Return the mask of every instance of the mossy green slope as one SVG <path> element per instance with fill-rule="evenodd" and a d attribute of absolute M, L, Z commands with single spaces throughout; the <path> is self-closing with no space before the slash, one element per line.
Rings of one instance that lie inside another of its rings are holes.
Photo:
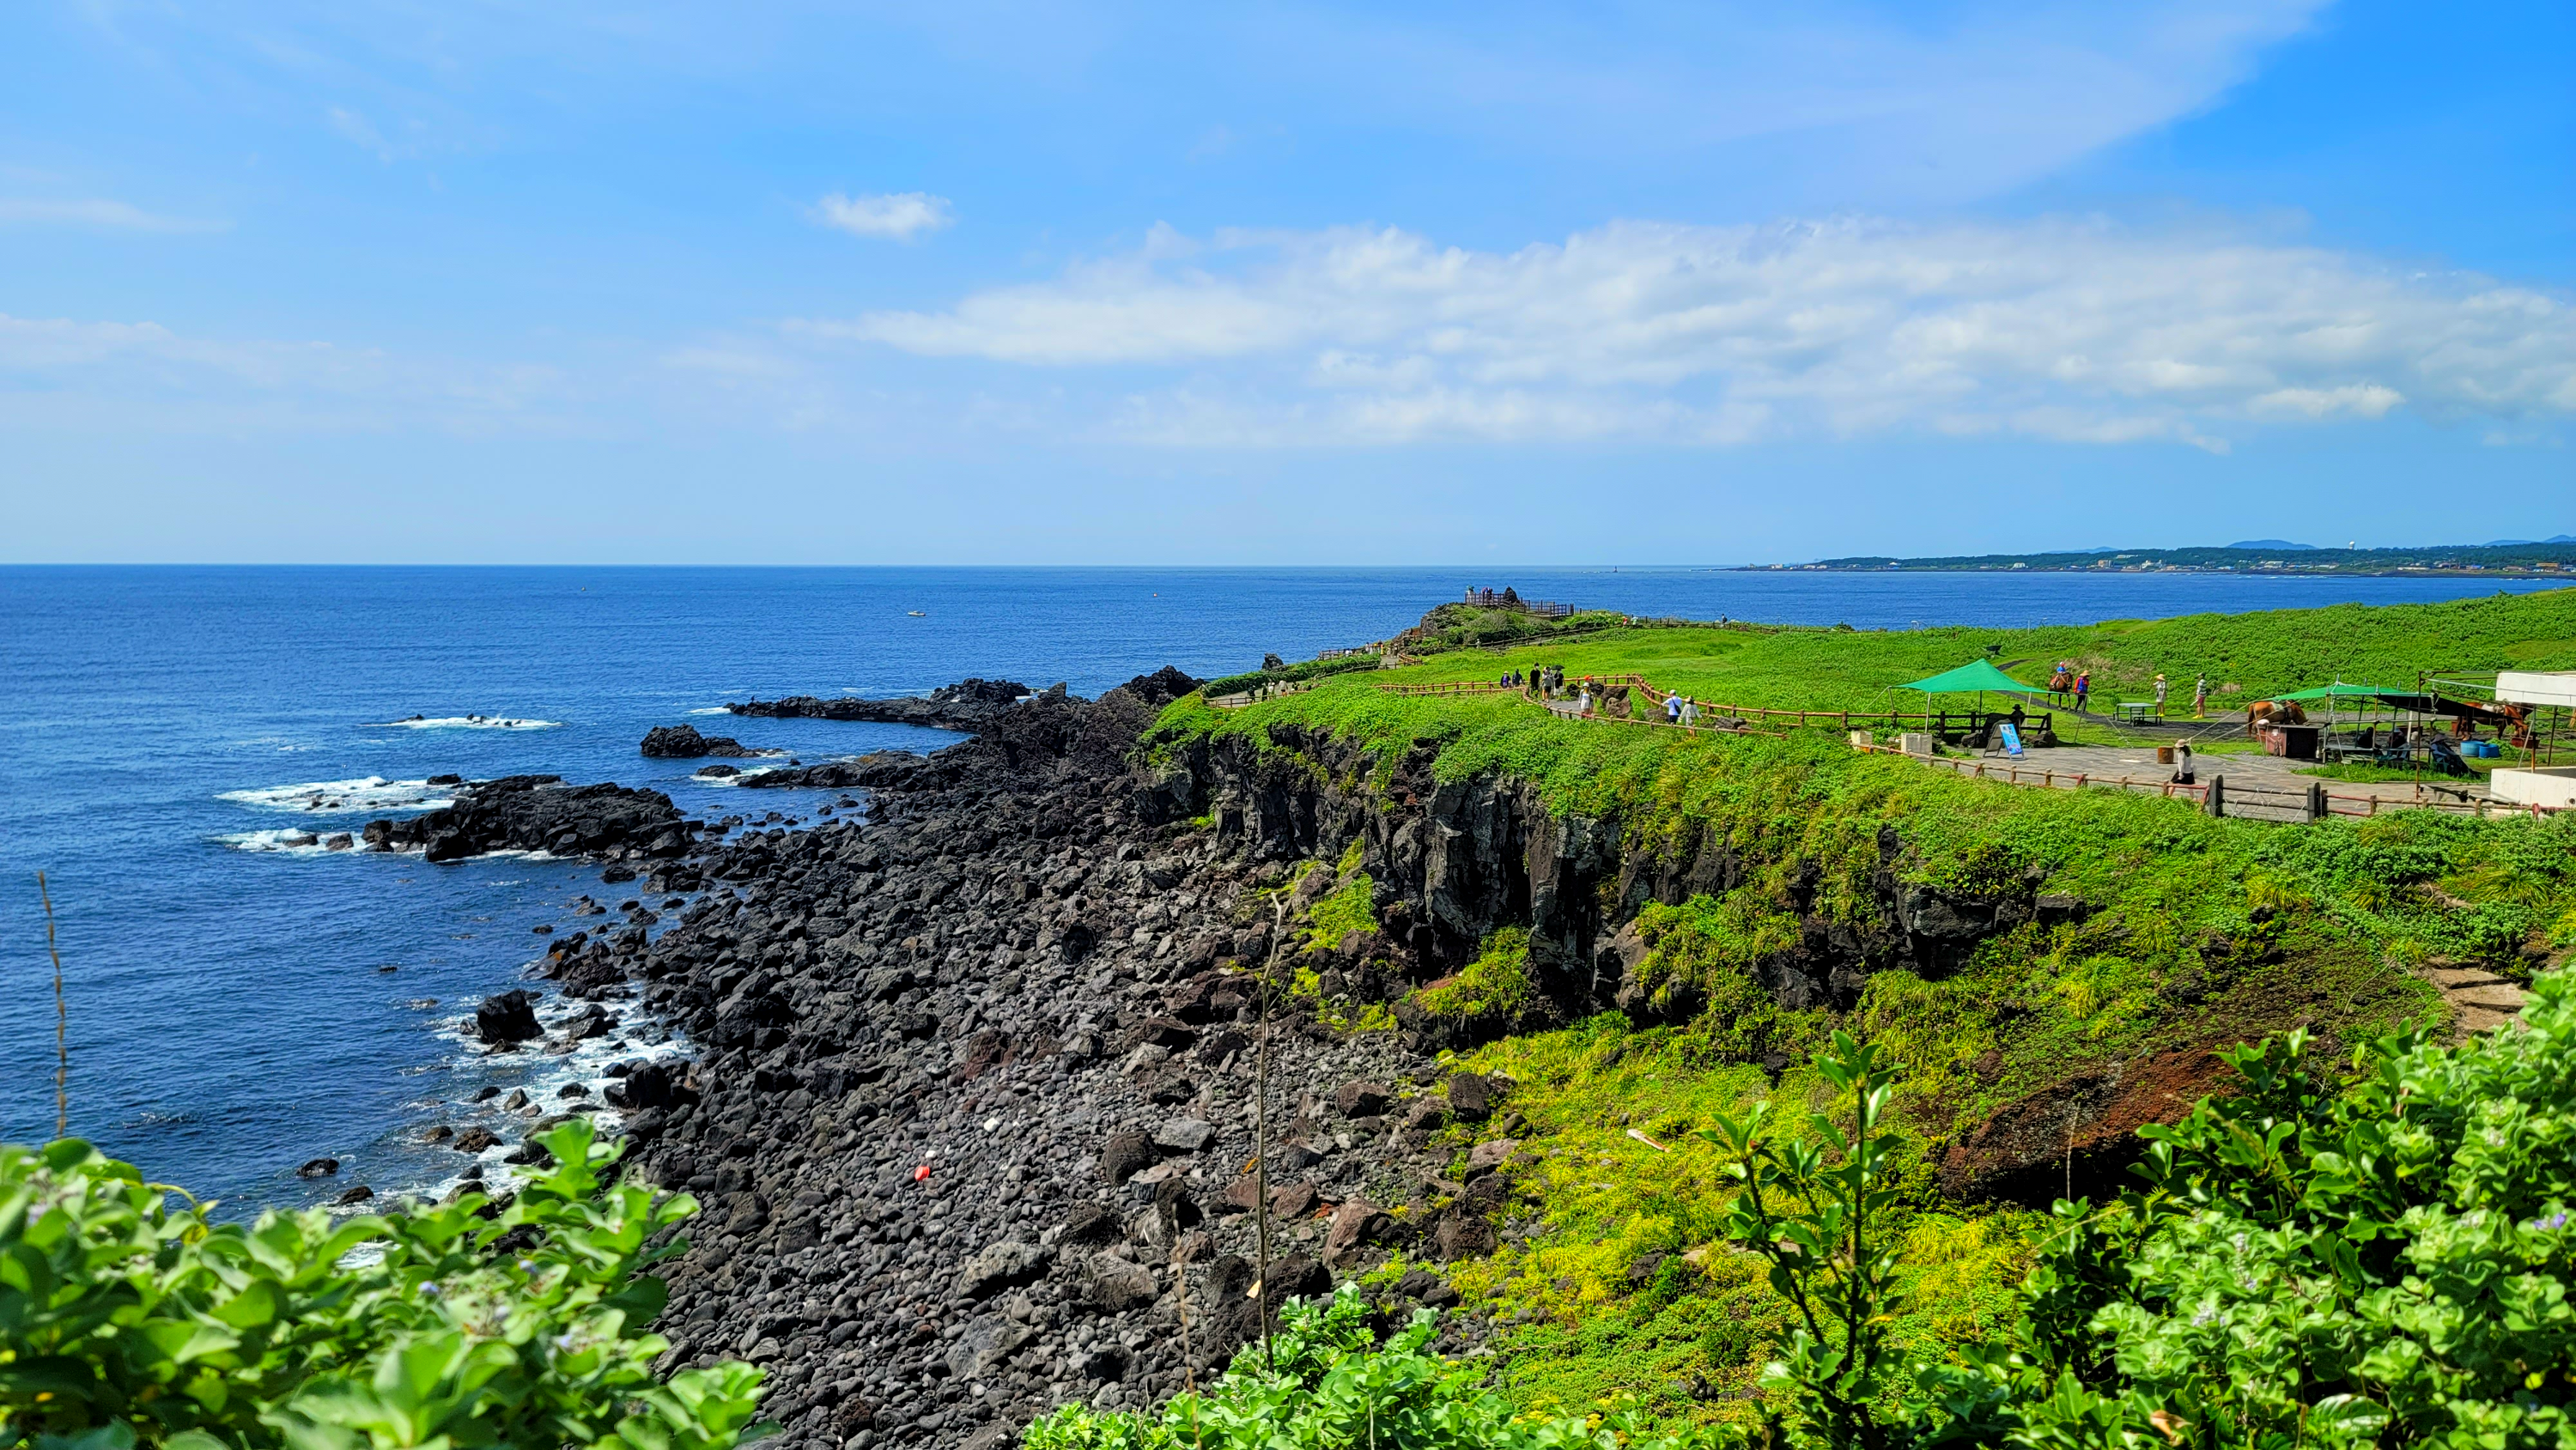
<path fill-rule="evenodd" d="M 1921 1333 L 1973 1338 L 1996 1314 L 2024 1253 L 2015 1217 L 1944 1204 L 1937 1187 L 1940 1153 L 2021 1106 L 2121 1073 L 2154 1088 L 2156 1063 L 2173 1065 L 2187 1104 L 2213 1047 L 2303 1025 L 2348 1042 L 2444 1013 L 2437 992 L 2412 969 L 2430 962 L 2482 962 L 2513 972 L 2576 945 L 2576 816 L 2485 821 L 2417 812 L 2296 827 L 2207 818 L 2186 803 L 2111 791 L 2044 791 L 1962 778 L 1893 756 L 1857 752 L 1826 730 L 1747 738 L 1567 722 L 1512 696 L 1398 696 L 1380 684 L 1476 678 L 1545 662 L 1596 675 L 1633 671 L 1706 698 L 1790 708 L 1865 708 L 1891 685 L 1957 663 L 1996 641 L 2004 658 L 2085 659 L 2102 680 L 2206 670 L 2254 695 L 2334 677 L 2411 685 L 2416 670 L 2576 667 L 2576 590 L 2443 605 L 2338 609 L 2025 631 L 1618 630 L 1542 650 L 1442 655 L 1412 669 L 1330 679 L 1310 692 L 1233 712 L 1177 701 L 1147 740 L 1159 752 L 1211 735 L 1243 736 L 1269 753 L 1321 733 L 1364 748 L 1383 782 L 1398 761 L 1428 749 L 1435 779 L 1507 774 L 1534 783 L 1552 810 L 1612 818 L 1632 849 L 1675 852 L 1702 830 L 1722 840 L 1745 869 L 1736 891 L 1646 910 L 1650 981 L 1701 1006 L 1689 1025 L 1636 1030 L 1615 1017 L 1487 1046 L 1473 1064 L 1511 1075 L 1533 1165 L 1524 1235 L 1458 1277 L 1516 1319 L 1506 1383 L 1529 1403 L 1573 1406 L 1614 1393 L 1644 1394 L 1659 1413 L 1692 1419 L 1718 1413 L 1776 1326 L 1760 1275 L 1707 1245 L 1726 1193 L 1679 1137 L 1756 1095 L 1813 1093 L 1794 1068 L 1773 1085 L 1757 1064 L 1812 1045 L 1827 1014 L 1782 1011 L 1754 981 L 1755 965 L 1814 921 L 1857 921 L 1878 911 L 1883 832 L 1894 834 L 1899 877 L 1963 894 L 2045 891 L 2081 900 L 2076 916 L 1992 937 L 1937 981 L 1901 969 L 1876 972 L 1844 1020 L 1889 1049 L 1904 1072 L 1904 1117 L 1919 1146 L 1911 1269 L 1934 1287 Z M 1676 1150 L 1665 1154 L 1627 1134 L 1632 1126 Z"/>

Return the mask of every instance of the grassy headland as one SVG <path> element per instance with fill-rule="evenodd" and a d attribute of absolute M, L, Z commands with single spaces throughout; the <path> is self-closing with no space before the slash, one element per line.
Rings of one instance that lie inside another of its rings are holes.
<path fill-rule="evenodd" d="M 1660 687 L 1734 705 L 1819 710 L 1919 707 L 1921 698 L 1893 688 L 1990 653 L 2006 672 L 2037 687 L 2060 658 L 2092 671 L 2097 710 L 2118 698 L 2147 698 L 2158 672 L 2174 687 L 2169 710 L 2187 711 L 2193 678 L 2206 672 L 2212 684 L 2212 711 L 2333 680 L 2413 688 L 2419 674 L 2474 674 L 2505 669 L 2576 669 L 2576 588 L 2420 605 L 2333 607 L 2015 629 L 1954 626 L 1902 631 L 1731 625 L 1698 625 L 1605 630 L 1555 643 L 1536 641 L 1432 656 L 1406 670 L 1367 677 L 1371 683 L 1476 680 L 1541 663 L 1562 665 L 1570 675 L 1640 672 Z"/>
<path fill-rule="evenodd" d="M 2207 818 L 2185 803 L 2116 792 L 2023 790 L 1853 750 L 1831 731 L 1724 737 L 1571 723 L 1511 696 L 1397 696 L 1380 685 L 1475 680 L 1549 663 L 1573 675 L 1633 672 L 1707 700 L 1781 708 L 1886 709 L 1889 687 L 1995 650 L 2002 662 L 2078 659 L 2106 686 L 2207 672 L 2235 700 L 2335 679 L 2411 685 L 2417 673 L 2576 667 L 2576 590 L 2433 605 L 2312 610 L 2010 631 L 1646 627 L 1436 655 L 1408 669 L 1322 679 L 1308 692 L 1225 711 L 1190 696 L 1165 711 L 1147 748 L 1238 736 L 1273 756 L 1325 737 L 1362 748 L 1376 767 L 1338 777 L 1348 793 L 1383 792 L 1401 761 L 1428 758 L 1435 780 L 1509 776 L 1534 784 L 1551 811 L 1606 820 L 1632 852 L 1721 839 L 1743 868 L 1733 889 L 1645 907 L 1634 924 L 1651 951 L 1637 974 L 1664 1011 L 1660 1026 L 1552 1011 L 1512 969 L 1524 944 L 1500 929 L 1466 971 L 1416 990 L 1425 1010 L 1505 1005 L 1513 1032 L 1472 1052 L 1472 1066 L 1509 1076 L 1527 1163 L 1502 1251 L 1452 1274 L 1514 1321 L 1503 1382 L 1525 1405 L 1578 1407 L 1611 1394 L 1638 1394 L 1656 1414 L 1692 1420 L 1727 1413 L 1777 1332 L 1779 1308 L 1752 1262 L 1715 1244 L 1730 1191 L 1689 1132 L 1760 1097 L 1815 1105 L 1830 1095 L 1793 1062 L 1836 1024 L 1871 1036 L 1903 1069 L 1902 1115 L 1913 1140 L 1906 1254 L 1921 1293 L 1906 1333 L 1973 1340 L 2008 1307 L 2028 1252 L 2021 1210 L 1945 1199 L 1945 1174 L 2001 1138 L 2065 1133 L 2076 1173 L 2075 1113 L 2090 1114 L 2085 1147 L 2179 1110 L 2215 1084 L 2212 1050 L 2300 1026 L 2346 1044 L 2446 1014 L 2423 966 L 2478 963 L 2515 975 L 2576 946 L 2576 816 L 2489 822 L 2414 812 L 2296 827 Z M 1768 960 L 1884 913 L 1888 873 L 1964 898 L 2043 894 L 2074 906 L 1988 935 L 1949 970 L 1877 969 L 1841 1008 L 1785 1009 L 1762 985 Z"/>

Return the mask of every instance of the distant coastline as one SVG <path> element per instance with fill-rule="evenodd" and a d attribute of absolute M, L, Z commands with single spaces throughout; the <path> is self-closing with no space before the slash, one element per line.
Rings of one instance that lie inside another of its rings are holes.
<path fill-rule="evenodd" d="M 2087 573 L 2198 572 L 2314 577 L 2319 575 L 2565 577 L 2576 583 L 2576 536 L 2560 535 L 2543 541 L 2501 541 L 2488 544 L 2383 548 L 2324 548 L 2276 540 L 2167 549 L 2097 550 L 1906 558 L 1866 555 L 1805 562 L 1738 566 L 1744 572 L 1805 571 L 1850 572 L 2062 572 Z"/>

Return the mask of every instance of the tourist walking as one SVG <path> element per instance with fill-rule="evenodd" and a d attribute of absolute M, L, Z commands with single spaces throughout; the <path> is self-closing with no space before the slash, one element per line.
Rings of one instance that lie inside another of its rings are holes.
<path fill-rule="evenodd" d="M 2209 683 L 2205 672 L 2201 672 L 2196 679 L 2193 701 L 2193 714 L 2195 719 L 2205 719 L 2205 706 L 2209 691 Z"/>
<path fill-rule="evenodd" d="M 2153 678 L 2154 715 L 2160 719 L 2165 715 L 2168 692 L 2168 683 L 2165 674 L 2159 673 Z"/>
<path fill-rule="evenodd" d="M 1685 698 L 1682 703 L 1680 720 L 1685 727 L 1696 728 L 1700 720 L 1699 712 L 1695 699 Z"/>
<path fill-rule="evenodd" d="M 2089 694 L 2089 670 L 2078 672 L 2073 685 L 2074 710 L 2079 714 L 2085 713 Z"/>

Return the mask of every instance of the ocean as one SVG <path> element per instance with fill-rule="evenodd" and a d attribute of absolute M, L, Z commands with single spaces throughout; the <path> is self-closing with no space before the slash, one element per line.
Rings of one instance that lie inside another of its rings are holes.
<path fill-rule="evenodd" d="M 448 864 L 294 844 L 443 800 L 428 778 L 540 772 L 666 790 L 683 809 L 711 817 L 746 809 L 745 796 L 636 751 L 647 728 L 684 722 L 812 759 L 876 749 L 934 750 L 955 737 L 910 727 L 724 716 L 725 701 L 799 693 L 903 695 L 976 674 L 1092 694 L 1167 662 L 1204 677 L 1386 636 L 1470 585 L 1646 614 L 1876 627 L 2063 622 L 2324 604 L 2429 600 L 2496 591 L 2496 580 L 1496 569 L 1481 570 L 0 567 L 0 1140 L 37 1142 L 55 1131 L 55 1003 L 35 873 L 46 872 L 61 946 L 68 1023 L 70 1131 L 236 1213 L 324 1201 L 357 1182 L 383 1191 L 445 1187 L 460 1155 L 413 1141 L 425 1123 L 473 1121 L 481 1088 L 551 1095 L 575 1079 L 596 1087 L 611 1057 L 685 1050 L 643 1022 L 573 1058 L 476 1057 L 456 1031 L 478 999 L 517 983 L 548 941 L 531 928 L 580 929 L 584 894 L 613 909 L 641 893 L 577 862 L 519 855 Z M 822 800 L 760 792 L 755 809 L 807 816 Z M 337 1176 L 303 1180 L 296 1166 L 323 1156 L 342 1160 Z"/>

